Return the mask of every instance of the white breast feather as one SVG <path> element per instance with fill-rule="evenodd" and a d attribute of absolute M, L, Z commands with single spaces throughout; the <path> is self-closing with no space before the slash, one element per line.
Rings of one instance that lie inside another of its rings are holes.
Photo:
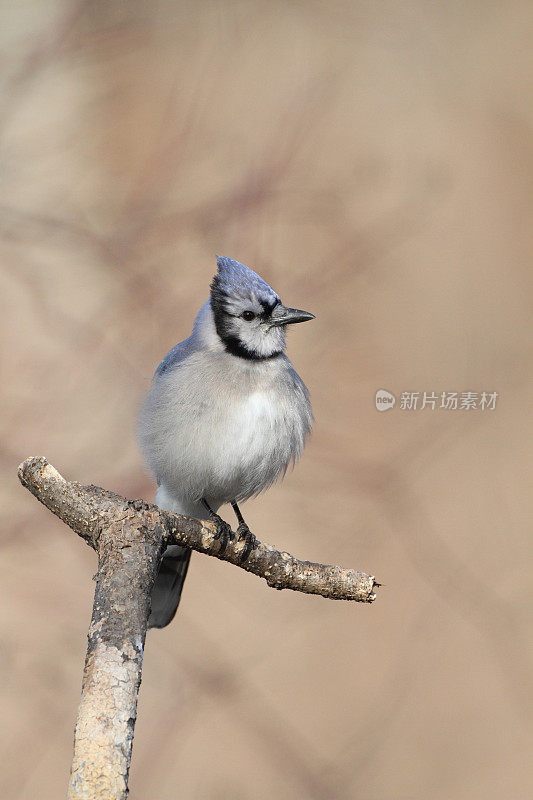
<path fill-rule="evenodd" d="M 251 365 L 231 357 L 226 360 L 218 353 L 216 370 L 209 361 L 209 356 L 195 354 L 167 373 L 156 377 L 141 415 L 140 432 L 141 446 L 147 461 L 160 483 L 174 496 L 190 503 L 204 497 L 215 506 L 233 500 L 242 501 L 269 487 L 301 454 L 312 419 L 307 390 L 287 358 Z"/>

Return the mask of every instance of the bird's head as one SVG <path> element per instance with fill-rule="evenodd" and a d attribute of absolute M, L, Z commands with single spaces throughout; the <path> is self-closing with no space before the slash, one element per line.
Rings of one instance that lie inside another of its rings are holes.
<path fill-rule="evenodd" d="M 253 271 L 244 265 L 230 258 L 217 256 L 218 272 L 212 280 L 210 300 L 217 332 L 227 351 L 243 358 L 254 360 L 261 360 L 271 358 L 281 354 L 285 347 L 286 325 L 313 319 L 314 315 L 308 312 L 284 306 L 276 292 Z"/>

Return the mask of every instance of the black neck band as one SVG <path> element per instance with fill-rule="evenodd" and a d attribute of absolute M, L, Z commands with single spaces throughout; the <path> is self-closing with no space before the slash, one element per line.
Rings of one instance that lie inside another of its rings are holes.
<path fill-rule="evenodd" d="M 247 349 L 236 337 L 228 335 L 221 336 L 226 351 L 234 355 L 248 360 L 257 361 L 261 361 L 274 358 L 282 354 L 281 350 L 276 351 L 268 355 L 260 355 Z"/>

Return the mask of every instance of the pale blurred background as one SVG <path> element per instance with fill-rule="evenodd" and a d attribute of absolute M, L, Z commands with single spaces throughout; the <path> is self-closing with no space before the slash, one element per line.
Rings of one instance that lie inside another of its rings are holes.
<path fill-rule="evenodd" d="M 138 2 L 120 3 L 29 0 L 0 6 L 0 224 L 2 355 L 1 745 L 0 797 L 10 800 L 54 800 L 65 795 L 93 591 L 94 553 L 18 485 L 15 467 L 28 455 L 45 455 L 65 476 L 151 500 L 155 487 L 143 469 L 135 441 L 136 412 L 156 364 L 172 345 L 187 336 L 215 269 L 216 251 L 253 266 L 289 303 L 315 312 L 316 321 L 289 331 L 289 354 L 311 391 L 317 425 L 302 462 L 284 483 L 244 507 L 256 535 L 304 558 L 370 570 L 384 585 L 372 607 L 268 590 L 264 582 L 213 559 L 194 555 L 178 617 L 168 629 L 148 635 L 131 779 L 131 800 L 482 800 L 520 800 L 532 796 L 530 647 L 531 345 L 532 75 L 533 8 L 529 2 Z M 495 411 L 375 411 L 374 394 L 378 390 L 499 392 Z"/>

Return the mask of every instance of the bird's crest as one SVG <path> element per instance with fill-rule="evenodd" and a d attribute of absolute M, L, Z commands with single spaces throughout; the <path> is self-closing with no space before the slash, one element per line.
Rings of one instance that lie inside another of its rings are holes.
<path fill-rule="evenodd" d="M 262 303 L 273 303 L 280 300 L 277 293 L 255 272 L 243 264 L 231 258 L 217 255 L 218 272 L 211 284 L 211 297 L 215 304 L 225 304 L 229 299 L 256 300 Z"/>

